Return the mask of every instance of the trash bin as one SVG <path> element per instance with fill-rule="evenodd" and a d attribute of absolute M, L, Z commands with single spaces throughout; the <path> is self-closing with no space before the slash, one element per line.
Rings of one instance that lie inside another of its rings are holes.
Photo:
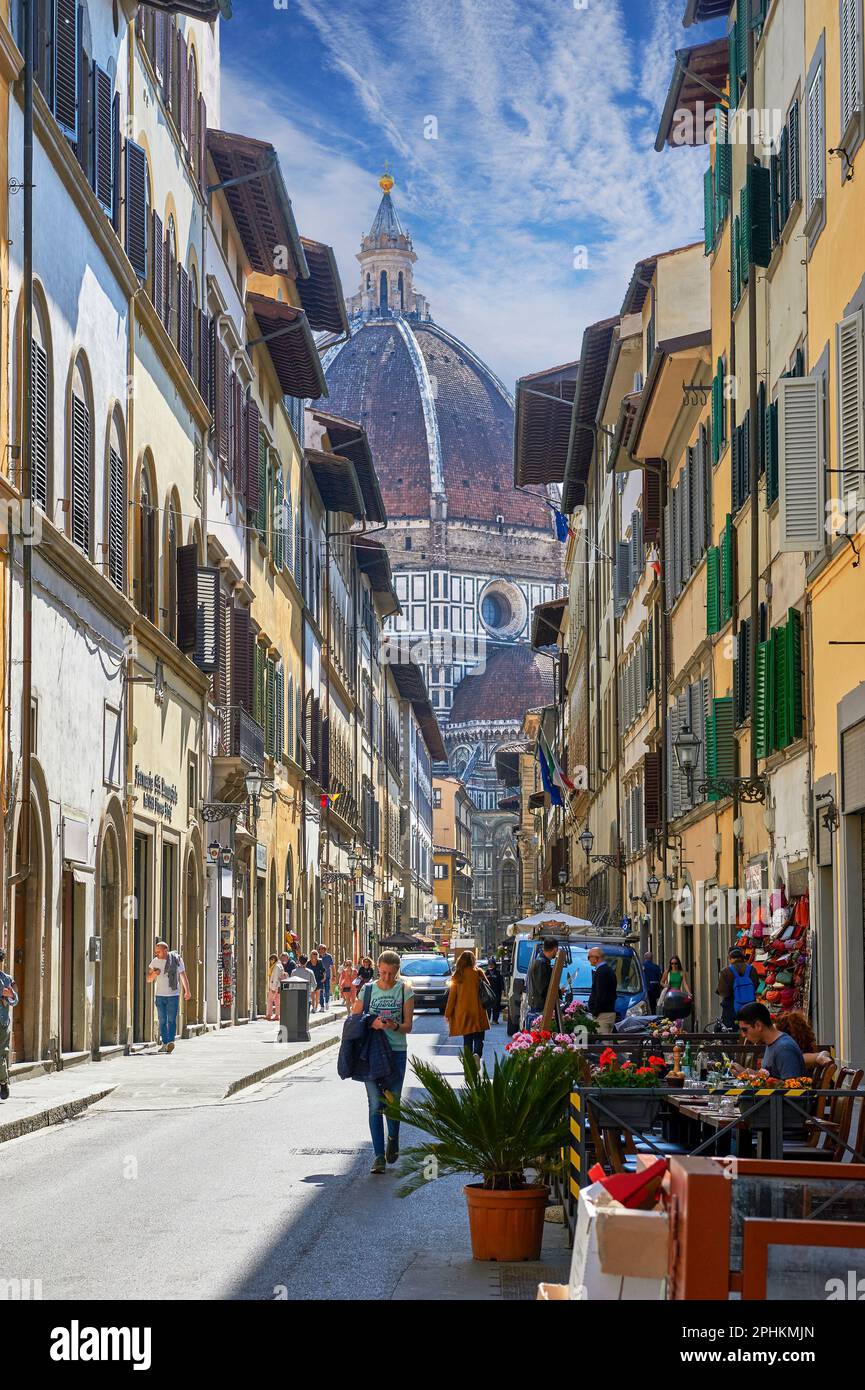
<path fill-rule="evenodd" d="M 310 1041 L 309 1024 L 309 985 L 303 980 L 294 980 L 290 977 L 280 984 L 280 1017 L 279 1042 Z"/>

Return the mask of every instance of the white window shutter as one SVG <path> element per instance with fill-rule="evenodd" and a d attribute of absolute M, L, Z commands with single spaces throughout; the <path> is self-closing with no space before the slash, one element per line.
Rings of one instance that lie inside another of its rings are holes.
<path fill-rule="evenodd" d="M 862 470 L 865 465 L 865 435 L 863 431 L 863 409 L 865 405 L 863 389 L 863 316 L 860 310 L 837 325 L 837 362 L 836 369 L 839 441 L 839 466 L 842 471 L 840 492 L 844 501 L 851 493 L 858 494 L 862 491 Z"/>
<path fill-rule="evenodd" d="M 825 541 L 823 444 L 822 435 L 822 382 L 818 377 L 781 378 L 778 385 L 779 429 L 779 514 L 780 527 L 779 550 L 789 552 L 821 549 Z"/>
<path fill-rule="evenodd" d="M 862 91 L 862 37 L 861 20 L 862 0 L 841 0 L 840 11 L 840 21 L 841 73 L 840 77 L 841 99 L 841 119 L 842 145 L 846 143 L 852 123 L 861 114 L 863 102 Z"/>
<path fill-rule="evenodd" d="M 806 110 L 807 144 L 807 211 L 809 215 L 823 196 L 824 137 L 823 118 L 823 70 L 821 64 L 817 69 L 807 93 Z"/>

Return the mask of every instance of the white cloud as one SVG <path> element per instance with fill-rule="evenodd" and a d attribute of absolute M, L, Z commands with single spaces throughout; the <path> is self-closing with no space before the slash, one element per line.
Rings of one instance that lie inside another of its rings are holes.
<path fill-rule="evenodd" d="M 362 147 L 356 130 L 335 126 L 300 104 L 303 91 L 291 92 L 279 113 L 250 69 L 229 68 L 224 77 L 223 124 L 269 139 L 277 146 L 302 230 L 334 244 L 347 293 L 355 290 L 358 272 L 354 256 L 379 199 L 374 177 L 385 153 L 393 160 L 400 214 L 413 231 L 419 259 L 415 278 L 442 324 L 464 339 L 511 385 L 517 375 L 578 356 L 584 325 L 617 312 L 636 259 L 702 236 L 701 176 L 706 154 L 679 150 L 655 154 L 653 142 L 677 44 L 682 45 L 681 0 L 652 0 L 649 35 L 638 46 L 629 32 L 621 0 L 591 0 L 587 10 L 575 10 L 569 0 L 404 0 L 362 0 L 338 8 L 329 0 L 295 0 L 321 46 L 321 59 L 339 84 L 347 83 L 366 123 L 381 134 L 375 146 Z M 573 269 L 573 248 L 589 247 L 589 269 Z M 439 139 L 423 139 L 423 119 L 437 116 Z"/>

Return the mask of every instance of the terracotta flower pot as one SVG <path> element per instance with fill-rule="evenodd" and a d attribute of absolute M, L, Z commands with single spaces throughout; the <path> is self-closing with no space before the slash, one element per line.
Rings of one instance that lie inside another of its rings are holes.
<path fill-rule="evenodd" d="M 468 1207 L 473 1259 L 481 1261 L 513 1262 L 539 1259 L 543 1237 L 544 1215 L 549 1193 L 547 1186 L 531 1186 L 510 1190 L 490 1190 L 477 1183 L 463 1187 Z"/>

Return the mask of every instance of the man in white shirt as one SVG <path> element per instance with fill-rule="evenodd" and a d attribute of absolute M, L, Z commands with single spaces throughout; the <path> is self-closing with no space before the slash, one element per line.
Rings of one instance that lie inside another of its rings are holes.
<path fill-rule="evenodd" d="M 182 986 L 185 1002 L 191 997 L 184 961 L 178 952 L 172 951 L 165 940 L 157 940 L 155 948 L 155 957 L 151 960 L 146 976 L 147 982 L 156 982 L 155 997 L 159 1025 L 161 1045 L 157 1051 L 170 1054 L 174 1051 L 179 1004 L 180 990 Z"/>
<path fill-rule="evenodd" d="M 300 979 L 306 982 L 310 991 L 314 991 L 318 989 L 318 984 L 314 972 L 309 968 L 308 957 L 305 955 L 301 955 L 297 964 L 291 974 L 291 979 L 296 980 Z"/>

